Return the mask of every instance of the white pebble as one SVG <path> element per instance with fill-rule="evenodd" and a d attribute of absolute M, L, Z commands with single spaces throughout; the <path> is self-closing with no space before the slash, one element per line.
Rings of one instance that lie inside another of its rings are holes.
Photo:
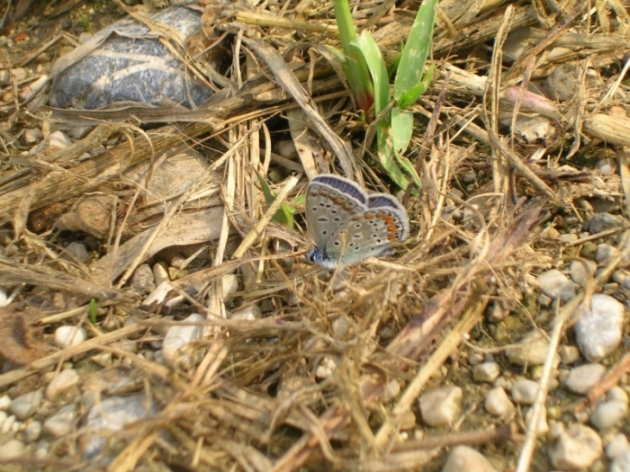
<path fill-rule="evenodd" d="M 540 412 L 538 419 L 538 423 L 536 425 L 536 430 L 535 432 L 537 436 L 539 436 L 547 434 L 549 430 L 549 426 L 547 420 L 547 411 L 545 407 L 543 407 Z M 527 412 L 525 416 L 526 424 L 529 426 L 533 412 L 533 408 Z"/>
<path fill-rule="evenodd" d="M 541 291 L 551 298 L 555 299 L 559 298 L 564 301 L 568 301 L 574 296 L 576 287 L 575 283 L 568 279 L 563 273 L 556 269 L 550 270 L 542 273 L 537 277 L 537 281 L 540 287 Z"/>
<path fill-rule="evenodd" d="M 1 288 L 0 289 L 0 308 L 5 306 L 9 304 L 8 296 L 5 290 Z"/>
<path fill-rule="evenodd" d="M 527 379 L 517 379 L 513 384 L 511 390 L 511 395 L 513 399 L 517 404 L 524 405 L 530 405 L 534 403 L 536 395 L 538 390 L 539 384 L 535 381 Z"/>
<path fill-rule="evenodd" d="M 11 402 L 11 398 L 7 395 L 6 394 L 1 397 L 0 398 L 0 411 L 5 411 L 9 409 Z"/>
<path fill-rule="evenodd" d="M 516 346 L 507 350 L 506 354 L 511 363 L 519 365 L 532 366 L 543 365 L 549 352 L 549 343 L 547 338 L 543 334 L 538 331 L 531 331 Z M 558 355 L 554 353 L 554 359 L 556 366 L 560 360 Z"/>
<path fill-rule="evenodd" d="M 0 446 L 0 460 L 5 460 L 18 458 L 24 455 L 25 451 L 25 445 L 20 441 L 16 439 L 11 439 L 1 445 Z"/>
<path fill-rule="evenodd" d="M 590 421 L 599 431 L 604 430 L 612 427 L 619 423 L 624 418 L 625 418 L 628 412 L 628 406 L 627 402 L 615 401 L 608 401 L 597 405 L 597 406 L 590 416 Z"/>
<path fill-rule="evenodd" d="M 25 432 L 26 436 L 30 442 L 34 442 L 38 440 L 41 434 L 42 430 L 42 426 L 41 422 L 37 421 L 31 421 L 26 427 Z"/>
<path fill-rule="evenodd" d="M 13 429 L 13 427 L 16 422 L 16 417 L 13 415 L 9 415 L 2 423 L 2 427 L 0 428 L 0 432 L 4 434 L 8 433 L 9 432 Z"/>
<path fill-rule="evenodd" d="M 595 259 L 597 263 L 601 266 L 606 264 L 609 259 L 618 255 L 619 254 L 619 250 L 611 245 L 602 243 L 597 245 L 597 247 L 595 255 Z"/>
<path fill-rule="evenodd" d="M 583 355 L 592 362 L 597 362 L 612 352 L 621 342 L 624 317 L 624 306 L 611 296 L 603 294 L 596 294 L 592 296 L 590 309 L 586 309 L 574 327 L 579 348 Z"/>
<path fill-rule="evenodd" d="M 72 255 L 82 262 L 87 262 L 90 260 L 90 256 L 84 244 L 77 242 L 71 242 L 65 249 L 66 252 Z"/>
<path fill-rule="evenodd" d="M 186 363 L 191 359 L 186 355 L 178 355 L 178 351 L 184 346 L 190 343 L 203 339 L 204 335 L 204 326 L 200 325 L 196 326 L 192 325 L 182 326 L 175 325 L 170 327 L 164 338 L 162 350 L 164 360 L 167 365 L 175 365 L 176 361 L 179 357 L 181 361 Z M 200 314 L 192 314 L 185 319 L 184 322 L 202 322 L 206 319 Z"/>
<path fill-rule="evenodd" d="M 259 306 L 255 304 L 251 304 L 241 309 L 236 311 L 232 314 L 231 319 L 235 320 L 252 321 L 258 319 L 262 317 L 262 312 Z"/>
<path fill-rule="evenodd" d="M 568 365 L 575 363 L 580 357 L 579 349 L 574 346 L 564 345 L 560 347 L 559 351 L 562 363 Z"/>
<path fill-rule="evenodd" d="M 603 452 L 601 439 L 595 431 L 588 427 L 578 424 L 573 424 L 559 434 L 558 440 L 554 446 L 550 450 L 550 458 L 554 467 L 561 470 L 585 469 L 591 466 L 595 461 L 601 457 Z"/>
<path fill-rule="evenodd" d="M 617 456 L 613 461 L 610 467 L 609 472 L 626 472 L 630 471 L 630 450 L 628 450 L 623 453 Z"/>
<path fill-rule="evenodd" d="M 77 405 L 73 403 L 66 405 L 53 415 L 48 418 L 44 423 L 44 428 L 46 432 L 57 438 L 63 437 L 71 432 L 75 426 L 75 420 L 77 416 Z"/>
<path fill-rule="evenodd" d="M 23 420 L 33 415 L 40 406 L 43 398 L 43 393 L 41 389 L 24 394 L 12 400 L 10 407 L 11 413 L 13 413 L 18 419 Z"/>
<path fill-rule="evenodd" d="M 47 400 L 54 402 L 64 393 L 72 389 L 78 385 L 79 381 L 79 376 L 75 369 L 67 369 L 59 372 L 48 385 L 45 394 Z"/>
<path fill-rule="evenodd" d="M 62 349 L 78 345 L 85 341 L 87 338 L 87 332 L 84 328 L 75 326 L 71 326 L 65 325 L 66 326 L 61 326 L 55 330 L 54 338 L 57 345 Z"/>
<path fill-rule="evenodd" d="M 224 302 L 228 302 L 232 299 L 234 294 L 238 291 L 239 282 L 237 276 L 233 274 L 225 274 L 222 279 L 222 293 Z"/>
<path fill-rule="evenodd" d="M 497 379 L 500 374 L 500 369 L 499 365 L 495 362 L 485 362 L 474 366 L 473 371 L 473 379 L 477 382 L 481 382 L 490 383 Z"/>
<path fill-rule="evenodd" d="M 461 445 L 453 448 L 449 454 L 448 458 L 441 472 L 460 472 L 464 471 L 469 472 L 496 472 L 496 470 L 493 466 L 481 453 L 470 447 Z"/>
<path fill-rule="evenodd" d="M 628 440 L 624 434 L 619 433 L 612 439 L 606 447 L 606 456 L 611 460 L 615 458 L 620 455 L 630 451 L 630 444 Z"/>
<path fill-rule="evenodd" d="M 595 273 L 597 269 L 597 265 L 594 261 L 587 259 L 580 259 L 572 261 L 570 268 L 570 275 L 572 280 L 577 284 L 581 286 L 585 286 L 587 282 L 593 278 Z"/>
<path fill-rule="evenodd" d="M 419 403 L 423 421 L 430 426 L 452 425 L 459 415 L 463 392 L 461 388 L 456 386 L 450 386 L 433 390 L 423 394 L 420 396 Z"/>
<path fill-rule="evenodd" d="M 68 148 L 72 143 L 71 139 L 67 135 L 61 131 L 55 131 L 49 135 L 48 148 L 54 151 Z"/>
<path fill-rule="evenodd" d="M 331 357 L 327 356 L 322 359 L 322 360 L 319 366 L 316 368 L 315 375 L 317 379 L 322 379 L 329 378 L 333 373 L 336 368 L 336 363 Z"/>
<path fill-rule="evenodd" d="M 606 368 L 600 364 L 586 364 L 572 369 L 566 381 L 566 387 L 572 391 L 579 394 L 585 394 L 594 386 L 598 383 L 605 374 Z"/>
<path fill-rule="evenodd" d="M 627 404 L 629 402 L 628 395 L 624 389 L 618 386 L 613 386 L 608 392 L 606 397 L 608 401 L 619 401 L 623 402 Z"/>
<path fill-rule="evenodd" d="M 509 418 L 514 412 L 515 408 L 514 406 L 508 397 L 504 389 L 500 387 L 496 387 L 489 391 L 486 397 L 484 405 L 486 409 L 491 415 L 505 419 Z"/>

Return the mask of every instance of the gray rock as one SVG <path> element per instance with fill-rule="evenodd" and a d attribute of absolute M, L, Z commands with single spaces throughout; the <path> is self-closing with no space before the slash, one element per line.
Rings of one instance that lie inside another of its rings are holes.
<path fill-rule="evenodd" d="M 83 439 L 81 446 L 85 457 L 89 459 L 100 453 L 105 445 L 108 437 L 112 432 L 118 431 L 128 424 L 154 415 L 154 408 L 151 401 L 146 398 L 145 394 L 140 393 L 124 397 L 112 397 L 104 399 L 93 406 L 88 413 L 85 426 L 87 432 Z"/>
<path fill-rule="evenodd" d="M 128 101 L 157 105 L 179 104 L 189 108 L 203 103 L 211 94 L 207 87 L 197 82 L 193 74 L 185 71 L 185 67 L 154 34 L 144 25 L 131 19 L 122 19 L 93 36 L 92 41 L 105 40 L 99 47 L 54 77 L 50 100 L 51 106 L 63 108 L 70 107 L 90 109 L 100 108 L 115 102 Z M 155 22 L 165 24 L 175 29 L 185 38 L 197 31 L 201 25 L 200 14 L 187 8 L 173 7 L 148 16 Z M 59 63 L 55 63 L 52 68 L 57 67 Z"/>
<path fill-rule="evenodd" d="M 587 228 L 589 232 L 593 234 L 620 227 L 624 227 L 628 225 L 628 220 L 621 216 L 614 215 L 607 213 L 599 213 L 594 215 L 588 223 Z"/>
<path fill-rule="evenodd" d="M 594 386 L 598 383 L 605 374 L 606 368 L 600 364 L 586 364 L 572 369 L 566 381 L 566 387 L 572 391 L 579 394 L 586 394 Z"/>
<path fill-rule="evenodd" d="M 72 255 L 82 262 L 87 262 L 90 260 L 90 256 L 84 244 L 77 242 L 71 242 L 65 249 L 66 252 Z"/>
<path fill-rule="evenodd" d="M 136 269 L 133 274 L 131 281 L 131 286 L 134 291 L 139 294 L 145 295 L 155 290 L 156 286 L 153 271 L 148 264 L 140 264 Z"/>
<path fill-rule="evenodd" d="M 624 316 L 624 306 L 611 296 L 603 294 L 596 294 L 592 296 L 590 309 L 586 309 L 574 327 L 579 348 L 583 355 L 592 362 L 597 362 L 615 350 L 621 341 Z"/>
<path fill-rule="evenodd" d="M 606 264 L 609 259 L 618 255 L 619 254 L 619 250 L 611 245 L 602 243 L 597 245 L 597 249 L 595 254 L 595 258 L 598 264 L 602 265 Z"/>
<path fill-rule="evenodd" d="M 40 406 L 43 399 L 43 394 L 42 390 L 38 390 L 21 395 L 13 399 L 10 406 L 10 410 L 18 419 L 23 420 L 28 418 L 33 415 Z"/>

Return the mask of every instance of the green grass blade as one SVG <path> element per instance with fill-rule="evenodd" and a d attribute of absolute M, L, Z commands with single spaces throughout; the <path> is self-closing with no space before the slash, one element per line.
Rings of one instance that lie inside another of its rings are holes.
<path fill-rule="evenodd" d="M 420 83 L 431 43 L 436 13 L 436 6 L 437 0 L 424 0 L 419 9 L 407 41 L 403 50 L 394 85 L 394 96 L 397 101 L 405 94 Z"/>
<path fill-rule="evenodd" d="M 391 98 L 388 71 L 383 57 L 377 44 L 369 33 L 365 31 L 360 36 L 351 42 L 351 48 L 355 51 L 353 55 L 362 57 L 369 71 L 372 81 L 374 92 L 374 106 L 375 116 L 378 116 L 383 109 L 387 106 Z"/>
<path fill-rule="evenodd" d="M 372 86 L 367 66 L 361 54 L 357 54 L 357 50 L 350 45 L 357 37 L 353 22 L 352 16 L 347 0 L 333 0 L 334 11 L 341 42 L 345 57 L 342 63 L 349 85 L 352 90 L 359 109 L 367 112 L 372 105 L 373 99 L 373 95 Z"/>
<path fill-rule="evenodd" d="M 413 113 L 409 111 L 403 110 L 398 107 L 394 107 L 392 110 L 391 121 L 391 130 L 393 147 L 396 152 L 401 154 L 406 151 L 411 140 L 413 131 Z"/>
<path fill-rule="evenodd" d="M 434 65 L 431 65 L 428 70 L 426 75 L 420 83 L 410 89 L 399 98 L 397 102 L 398 106 L 402 109 L 405 109 L 416 102 L 427 90 L 432 80 L 433 76 L 434 69 Z"/>

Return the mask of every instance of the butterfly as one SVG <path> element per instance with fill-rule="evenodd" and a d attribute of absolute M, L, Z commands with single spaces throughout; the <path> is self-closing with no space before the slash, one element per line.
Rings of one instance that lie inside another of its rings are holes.
<path fill-rule="evenodd" d="M 306 219 L 309 234 L 316 246 L 307 253 L 306 259 L 330 269 L 340 266 L 355 264 L 369 257 L 386 255 L 391 252 L 394 244 L 405 240 L 409 234 L 409 222 L 407 212 L 397 199 L 389 194 L 377 193 L 369 195 L 359 186 L 351 180 L 331 174 L 322 174 L 311 179 L 306 189 Z"/>

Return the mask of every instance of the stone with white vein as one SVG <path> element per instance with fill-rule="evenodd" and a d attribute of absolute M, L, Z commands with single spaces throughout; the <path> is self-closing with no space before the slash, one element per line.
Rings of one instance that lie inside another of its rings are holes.
<path fill-rule="evenodd" d="M 575 325 L 574 328 L 578 345 L 582 354 L 592 362 L 597 362 L 615 350 L 621 341 L 623 332 L 624 312 L 624 306 L 611 296 L 603 294 L 596 294 L 591 297 L 591 304 L 590 309 L 586 309 Z"/>

